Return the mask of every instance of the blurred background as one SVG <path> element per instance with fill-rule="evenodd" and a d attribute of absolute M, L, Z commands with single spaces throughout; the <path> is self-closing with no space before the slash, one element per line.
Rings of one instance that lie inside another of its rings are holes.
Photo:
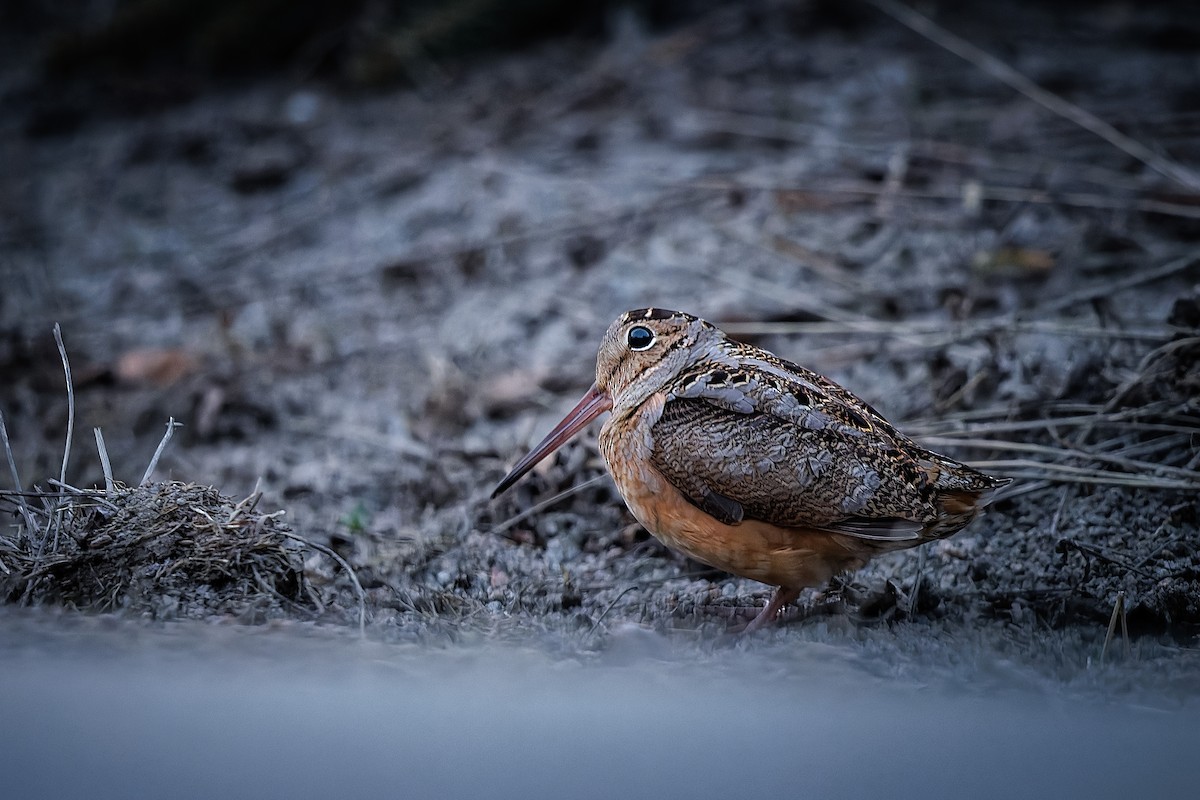
<path fill-rule="evenodd" d="M 765 588 L 674 559 L 632 522 L 586 439 L 494 503 L 487 498 L 498 477 L 590 384 L 597 339 L 618 312 L 648 304 L 690 311 L 843 383 L 926 443 L 1019 478 L 1025 488 L 970 531 L 921 556 L 906 553 L 864 573 L 862 591 L 875 618 L 1013 625 L 1018 653 L 1042 630 L 1078 627 L 1100 638 L 1120 592 L 1147 647 L 1193 642 L 1200 611 L 1195 530 L 1200 118 L 1200 21 L 1174 3 L 995 4 L 783 1 L 723 2 L 323 2 L 118 0 L 56 3 L 12 0 L 0 15 L 0 400 L 20 481 L 44 488 L 61 470 L 68 400 L 52 327 L 58 322 L 71 361 L 76 422 L 67 484 L 104 485 L 92 428 L 102 428 L 115 479 L 136 486 L 171 417 L 182 423 L 153 474 L 243 499 L 259 487 L 261 511 L 283 510 L 294 534 L 337 553 L 359 573 L 371 621 L 389 636 L 503 620 L 601 632 L 614 622 L 697 627 L 760 603 Z M 161 586 L 75 596 L 66 605 L 171 617 L 219 614 L 352 621 L 361 606 L 345 570 L 325 553 L 307 551 L 298 573 L 316 589 L 304 605 L 161 601 Z M 25 582 L 9 598 L 36 604 Z"/>

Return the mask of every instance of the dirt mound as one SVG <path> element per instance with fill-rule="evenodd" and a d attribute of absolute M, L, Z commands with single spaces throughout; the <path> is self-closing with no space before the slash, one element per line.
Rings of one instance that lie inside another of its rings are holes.
<path fill-rule="evenodd" d="M 56 505 L 50 503 L 38 528 L 22 527 L 16 536 L 0 540 L 0 558 L 6 574 L 0 575 L 0 594 L 10 602 L 61 605 L 87 611 L 126 611 L 158 619 L 199 618 L 228 615 L 246 623 L 316 611 L 321 605 L 303 575 L 303 561 L 280 518 L 283 512 L 265 514 L 255 509 L 259 494 L 237 502 L 210 487 L 170 481 L 129 488 L 82 492 Z"/>

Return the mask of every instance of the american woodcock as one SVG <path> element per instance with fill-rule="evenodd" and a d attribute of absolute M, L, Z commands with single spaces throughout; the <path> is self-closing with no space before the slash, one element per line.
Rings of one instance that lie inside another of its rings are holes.
<path fill-rule="evenodd" d="M 499 483 L 495 497 L 606 410 L 613 412 L 600 431 L 599 447 L 613 480 L 634 517 L 661 542 L 715 568 L 779 587 L 770 602 L 745 629 L 749 631 L 771 621 L 807 587 L 822 586 L 838 573 L 860 568 L 874 555 L 948 537 L 972 522 L 995 490 L 1008 482 L 926 449 L 900 433 L 867 403 L 831 380 L 759 348 L 729 339 L 718 327 L 686 313 L 645 307 L 622 314 L 608 329 L 598 351 L 595 383 L 573 410 Z"/>

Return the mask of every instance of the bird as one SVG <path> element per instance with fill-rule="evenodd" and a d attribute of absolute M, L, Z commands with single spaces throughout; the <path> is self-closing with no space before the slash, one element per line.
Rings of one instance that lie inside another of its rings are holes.
<path fill-rule="evenodd" d="M 777 587 L 770 601 L 742 631 L 748 632 L 774 622 L 805 588 L 822 588 L 835 576 L 862 568 L 873 556 L 949 537 L 969 524 L 1011 479 L 990 475 L 921 446 L 900 432 L 867 403 L 832 380 L 763 349 L 732 339 L 714 324 L 684 312 L 648 307 L 622 313 L 606 330 L 598 350 L 594 383 L 574 408 L 495 487 L 493 499 L 606 411 L 611 413 L 599 432 L 599 449 L 611 477 L 631 513 L 646 530 L 670 548 L 717 569 Z"/>

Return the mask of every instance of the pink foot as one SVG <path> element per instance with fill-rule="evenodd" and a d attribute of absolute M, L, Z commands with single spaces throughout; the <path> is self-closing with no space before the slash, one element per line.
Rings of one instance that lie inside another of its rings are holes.
<path fill-rule="evenodd" d="M 800 589 L 792 589 L 780 587 L 767 605 L 752 621 L 738 632 L 742 634 L 746 634 L 770 624 L 774 624 L 782 610 L 797 599 L 801 591 Z"/>

